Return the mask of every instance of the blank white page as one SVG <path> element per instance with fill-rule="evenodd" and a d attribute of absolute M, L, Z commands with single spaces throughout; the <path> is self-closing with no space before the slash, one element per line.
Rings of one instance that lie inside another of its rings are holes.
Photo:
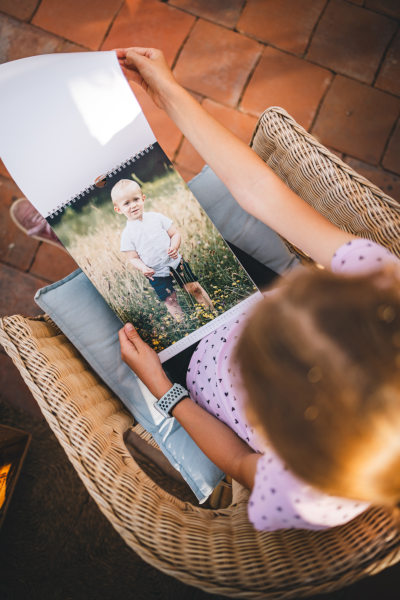
<path fill-rule="evenodd" d="M 43 55 L 14 61 L 0 66 L 0 155 L 11 175 L 24 194 L 45 217 L 93 183 L 96 177 L 107 172 L 156 141 L 136 99 L 120 68 L 114 51 Z"/>

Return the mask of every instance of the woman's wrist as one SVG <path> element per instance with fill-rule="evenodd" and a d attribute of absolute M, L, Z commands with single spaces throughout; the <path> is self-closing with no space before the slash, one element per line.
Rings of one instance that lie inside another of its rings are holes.
<path fill-rule="evenodd" d="M 164 378 L 164 376 L 160 378 L 160 380 L 153 384 L 152 389 L 153 390 L 151 390 L 153 394 L 157 399 L 158 400 L 164 395 L 172 388 L 173 384 L 167 376 L 166 374 Z"/>
<path fill-rule="evenodd" d="M 186 396 L 173 407 L 171 411 L 171 415 L 179 421 L 179 418 L 183 411 L 187 410 L 186 409 L 187 404 L 189 403 L 193 404 L 189 396 Z"/>
<path fill-rule="evenodd" d="M 175 80 L 170 82 L 166 85 L 164 90 L 159 93 L 160 99 L 164 109 L 167 114 L 172 118 L 175 112 L 178 111 L 181 104 L 187 97 L 192 98 L 192 96 Z"/>

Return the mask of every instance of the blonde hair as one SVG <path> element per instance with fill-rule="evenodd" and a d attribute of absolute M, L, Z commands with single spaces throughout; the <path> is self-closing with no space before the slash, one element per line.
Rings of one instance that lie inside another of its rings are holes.
<path fill-rule="evenodd" d="M 289 276 L 276 294 L 271 294 L 260 303 L 244 327 L 235 351 L 248 396 L 249 411 L 287 465 L 298 476 L 327 493 L 376 503 L 393 505 L 400 501 L 400 298 L 399 281 L 388 267 L 382 271 L 366 276 L 343 277 L 326 271 L 308 270 Z"/>
<path fill-rule="evenodd" d="M 122 179 L 115 183 L 115 184 L 111 190 L 111 196 L 114 206 L 118 203 L 121 195 L 125 192 L 127 188 L 133 185 L 142 190 L 139 184 L 131 179 Z"/>

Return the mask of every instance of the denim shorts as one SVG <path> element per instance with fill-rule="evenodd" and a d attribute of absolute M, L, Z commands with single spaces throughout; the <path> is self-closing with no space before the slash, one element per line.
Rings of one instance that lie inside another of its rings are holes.
<path fill-rule="evenodd" d="M 192 270 L 188 262 L 182 258 L 176 269 L 170 268 L 170 275 L 163 277 L 154 277 L 153 280 L 149 279 L 149 281 L 154 290 L 161 301 L 165 301 L 167 297 L 175 291 L 174 284 L 174 280 L 182 288 L 188 283 L 198 281 L 198 279 Z"/>

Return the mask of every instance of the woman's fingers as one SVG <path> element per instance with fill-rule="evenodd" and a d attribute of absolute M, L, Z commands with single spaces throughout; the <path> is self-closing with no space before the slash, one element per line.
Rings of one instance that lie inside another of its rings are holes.
<path fill-rule="evenodd" d="M 131 323 L 126 323 L 123 329 L 127 339 L 136 349 L 139 353 L 139 351 L 141 347 L 144 343 L 139 334 L 135 328 Z"/>
<path fill-rule="evenodd" d="M 148 58 L 152 58 L 161 54 L 162 52 L 159 50 L 154 48 L 138 47 L 132 47 L 127 49 L 127 50 L 131 50 L 135 52 L 137 54 L 148 57 Z"/>
<path fill-rule="evenodd" d="M 136 63 L 137 59 L 141 60 L 145 54 L 146 49 L 138 48 L 129 48 L 127 49 L 119 48 L 115 50 L 120 65 L 123 70 L 126 77 L 130 80 L 136 83 L 145 88 L 145 91 L 147 91 L 147 85 L 144 80 L 142 76 Z M 132 52 L 128 58 L 127 53 L 133 49 L 139 56 L 132 58 Z M 138 50 L 141 52 L 136 52 Z"/>
<path fill-rule="evenodd" d="M 128 355 L 132 355 L 132 352 L 138 353 L 140 348 L 140 344 L 144 343 L 135 329 L 132 324 L 128 323 L 123 328 L 119 330 L 119 337 L 121 349 L 121 354 L 124 360 Z"/>
<path fill-rule="evenodd" d="M 126 323 L 123 329 L 124 329 L 126 335 L 129 340 L 136 345 L 141 342 L 143 341 L 137 331 L 131 323 Z"/>
<path fill-rule="evenodd" d="M 126 57 L 126 51 L 128 51 L 124 48 L 115 48 L 114 50 L 116 53 L 118 59 L 122 59 Z"/>
<path fill-rule="evenodd" d="M 161 51 L 153 48 L 132 47 L 130 48 L 119 48 L 115 49 L 120 64 L 127 78 L 139 84 L 150 96 L 155 103 L 160 108 L 164 108 L 171 91 L 177 84 L 177 83 Z"/>
<path fill-rule="evenodd" d="M 130 67 L 133 63 L 133 66 L 137 62 L 143 61 L 143 58 L 152 59 L 156 58 L 161 52 L 155 49 L 150 48 L 134 47 L 129 48 L 118 48 L 114 49 L 115 52 L 119 61 L 128 62 Z"/>
<path fill-rule="evenodd" d="M 139 84 L 142 88 L 144 82 L 143 77 L 137 71 L 127 67 L 123 62 L 119 61 L 124 74 L 128 80 L 133 81 L 133 82 Z"/>

